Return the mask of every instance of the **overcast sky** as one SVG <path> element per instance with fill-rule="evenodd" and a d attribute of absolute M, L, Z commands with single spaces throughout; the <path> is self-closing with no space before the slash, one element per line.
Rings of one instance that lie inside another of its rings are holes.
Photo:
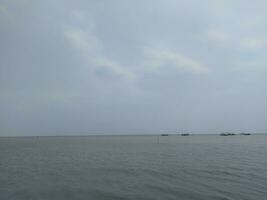
<path fill-rule="evenodd" d="M 164 131 L 188 131 L 197 133 L 231 131 L 267 132 L 267 0 L 248 1 L 244 0 L 99 0 L 77 0 L 73 1 L 63 0 L 0 0 L 0 135 L 43 135 L 82 134 L 110 134 L 159 133 Z"/>

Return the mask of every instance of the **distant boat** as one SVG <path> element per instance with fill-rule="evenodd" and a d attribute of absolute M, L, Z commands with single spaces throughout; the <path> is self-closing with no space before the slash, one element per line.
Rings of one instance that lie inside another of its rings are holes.
<path fill-rule="evenodd" d="M 220 136 L 234 136 L 236 134 L 232 133 L 224 132 L 226 133 L 221 133 Z"/>
<path fill-rule="evenodd" d="M 240 135 L 251 135 L 251 133 L 240 133 Z"/>
<path fill-rule="evenodd" d="M 161 136 L 169 136 L 169 134 L 161 134 Z"/>
<path fill-rule="evenodd" d="M 189 136 L 191 134 L 187 133 L 182 133 L 181 136 Z"/>

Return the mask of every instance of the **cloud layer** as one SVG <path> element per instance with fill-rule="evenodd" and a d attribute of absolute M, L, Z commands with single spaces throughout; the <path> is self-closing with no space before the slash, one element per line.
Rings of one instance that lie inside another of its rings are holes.
<path fill-rule="evenodd" d="M 206 132 L 237 131 L 267 132 L 267 95 L 265 91 L 267 70 L 267 29 L 265 25 L 267 21 L 267 15 L 265 11 L 267 4 L 265 0 L 257 0 L 253 2 L 237 0 L 214 1 L 210 0 L 198 1 L 155 0 L 135 1 L 122 0 L 108 1 L 89 1 L 79 0 L 74 2 L 58 1 L 43 1 L 21 0 L 11 1 L 1 0 L 0 6 L 0 135 L 48 135 L 77 134 L 112 134 L 159 133 L 164 130 L 192 131 L 198 133 Z"/>

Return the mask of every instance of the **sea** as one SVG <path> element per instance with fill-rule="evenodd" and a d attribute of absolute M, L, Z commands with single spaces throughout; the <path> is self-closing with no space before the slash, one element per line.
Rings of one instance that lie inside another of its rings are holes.
<path fill-rule="evenodd" d="M 193 200 L 267 200 L 267 135 L 233 136 L 205 135 L 175 136 L 163 136 L 147 135 L 145 136 L 102 136 L 34 137 L 0 137 L 0 200 L 114 200 Z"/>

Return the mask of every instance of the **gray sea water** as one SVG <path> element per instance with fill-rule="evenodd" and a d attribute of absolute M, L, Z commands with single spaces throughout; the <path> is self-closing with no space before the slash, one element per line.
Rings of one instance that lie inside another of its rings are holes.
<path fill-rule="evenodd" d="M 0 138 L 0 200 L 87 200 L 93 199 L 97 200 L 114 199 L 146 199 L 201 200 L 267 200 L 267 136 L 252 135 L 250 136 L 190 136 L 186 137 L 176 136 L 160 137 L 158 145 L 156 136 L 132 136 L 48 137 Z"/>

